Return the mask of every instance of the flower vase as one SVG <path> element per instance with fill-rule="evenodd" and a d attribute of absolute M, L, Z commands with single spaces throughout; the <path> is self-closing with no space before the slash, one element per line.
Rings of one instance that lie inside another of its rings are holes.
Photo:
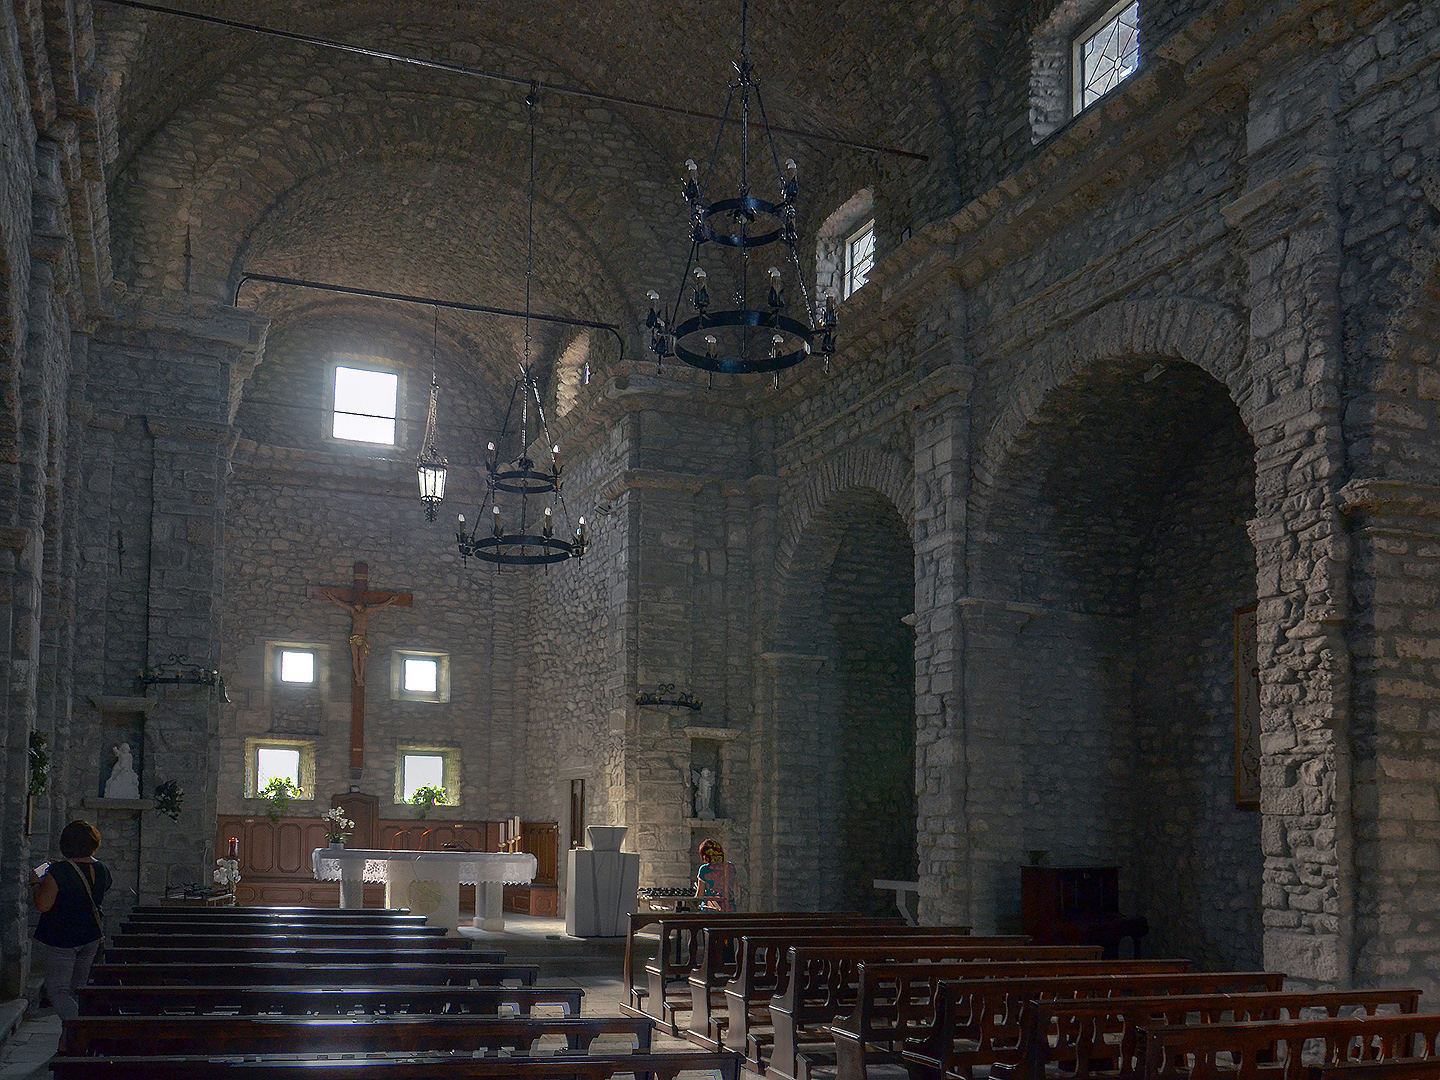
<path fill-rule="evenodd" d="M 343 840 L 330 840 L 328 846 L 330 850 L 342 849 L 343 850 L 345 846 Z"/>

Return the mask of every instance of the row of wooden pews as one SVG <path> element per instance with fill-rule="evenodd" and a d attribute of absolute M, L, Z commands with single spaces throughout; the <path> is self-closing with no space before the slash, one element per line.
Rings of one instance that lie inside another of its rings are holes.
<path fill-rule="evenodd" d="M 747 1067 L 772 1080 L 807 1080 L 820 1076 L 864 1080 L 874 1066 L 902 1067 L 912 1080 L 1099 1078 L 1137 1080 L 1440 1080 L 1440 1016 L 1418 1014 L 1420 991 L 1414 989 L 1300 992 L 1283 990 L 1285 975 L 1271 972 L 1195 972 L 1187 960 L 1102 960 L 1099 947 L 1031 946 L 1022 938 L 970 936 L 967 928 L 905 927 L 898 922 L 814 913 L 717 914 L 704 912 L 632 916 L 626 955 L 627 1016 L 649 1018 L 706 1049 L 728 1048 L 745 1054 Z M 641 955 L 649 928 L 659 939 L 653 959 Z"/>
<path fill-rule="evenodd" d="M 653 1022 L 646 1017 L 581 1017 L 582 988 L 536 986 L 538 968 L 506 963 L 503 951 L 476 948 L 406 912 L 285 908 L 161 909 L 141 907 L 128 916 L 80 995 L 80 1016 L 66 1024 L 52 1070 L 60 1080 L 199 1078 L 218 1076 L 360 1078 L 516 1077 L 602 1080 L 619 1075 L 673 1080 L 682 1071 L 701 1070 L 738 1080 L 739 1060 L 733 1053 L 696 1051 L 660 1052 L 652 1047 Z M 540 1006 L 560 1006 L 561 1015 L 538 1015 Z"/>

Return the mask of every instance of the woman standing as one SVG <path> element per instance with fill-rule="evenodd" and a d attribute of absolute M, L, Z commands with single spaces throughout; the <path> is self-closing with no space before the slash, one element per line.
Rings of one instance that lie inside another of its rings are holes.
<path fill-rule="evenodd" d="M 48 997 L 62 1021 L 78 1016 L 77 989 L 85 984 L 103 938 L 100 905 L 113 880 L 109 868 L 92 857 L 102 841 L 99 831 L 87 821 L 72 821 L 62 831 L 58 842 L 64 861 L 44 864 L 31 874 L 30 883 L 34 905 L 42 913 L 33 937 L 45 946 L 44 981 Z"/>

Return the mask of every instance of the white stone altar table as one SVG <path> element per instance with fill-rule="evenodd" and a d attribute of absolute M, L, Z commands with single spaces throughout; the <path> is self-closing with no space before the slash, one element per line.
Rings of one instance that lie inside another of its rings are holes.
<path fill-rule="evenodd" d="M 365 882 L 385 883 L 387 908 L 409 908 L 413 913 L 424 914 L 428 925 L 443 925 L 456 934 L 460 919 L 458 907 L 459 884 L 477 885 L 477 925 L 488 931 L 503 931 L 503 884 L 529 884 L 537 872 L 536 856 L 526 853 L 441 851 L 417 851 L 334 848 L 316 848 L 312 853 L 312 869 L 316 879 L 341 882 L 340 908 L 360 908 L 363 903 L 363 886 Z"/>

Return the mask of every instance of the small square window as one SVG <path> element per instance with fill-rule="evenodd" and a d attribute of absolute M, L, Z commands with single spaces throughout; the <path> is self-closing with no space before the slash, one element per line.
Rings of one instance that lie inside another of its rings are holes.
<path fill-rule="evenodd" d="M 256 756 L 256 791 L 264 790 L 276 777 L 286 779 L 298 790 L 300 786 L 300 750 L 295 748 L 267 747 L 257 747 Z"/>
<path fill-rule="evenodd" d="M 408 753 L 403 755 L 402 764 L 402 801 L 409 803 L 418 788 L 428 785 L 445 788 L 445 760 L 443 755 L 435 754 Z"/>
<path fill-rule="evenodd" d="M 1074 112 L 1078 113 L 1098 100 L 1135 72 L 1139 63 L 1139 15 L 1138 0 L 1123 0 L 1075 38 L 1072 66 L 1074 77 Z"/>
<path fill-rule="evenodd" d="M 874 220 L 865 224 L 847 239 L 845 253 L 845 268 L 843 298 L 847 298 L 864 285 L 873 269 L 875 254 Z"/>
<path fill-rule="evenodd" d="M 394 795 L 396 804 L 409 804 L 419 788 L 431 786 L 443 789 L 445 797 L 436 804 L 453 807 L 460 805 L 460 751 L 454 747 L 402 745 L 397 748 Z"/>
<path fill-rule="evenodd" d="M 297 649 L 280 649 L 278 671 L 280 682 L 293 685 L 314 685 L 316 680 L 315 654 L 313 650 Z"/>
<path fill-rule="evenodd" d="M 445 702 L 450 701 L 450 657 L 447 653 L 396 649 L 391 653 L 391 698 L 398 701 Z"/>
<path fill-rule="evenodd" d="M 313 799 L 315 782 L 314 744 L 306 741 L 265 738 L 246 739 L 246 759 L 244 783 L 246 798 L 257 798 L 275 778 L 287 780 L 299 792 L 290 797 L 301 800 Z"/>
<path fill-rule="evenodd" d="M 395 372 L 357 368 L 339 365 L 334 370 L 334 405 L 332 435 L 337 439 L 383 445 L 395 445 L 398 390 L 398 376 Z"/>
<path fill-rule="evenodd" d="M 438 689 L 438 679 L 439 661 L 433 658 L 422 658 L 408 657 L 404 659 L 403 689 L 408 693 L 434 694 Z"/>

